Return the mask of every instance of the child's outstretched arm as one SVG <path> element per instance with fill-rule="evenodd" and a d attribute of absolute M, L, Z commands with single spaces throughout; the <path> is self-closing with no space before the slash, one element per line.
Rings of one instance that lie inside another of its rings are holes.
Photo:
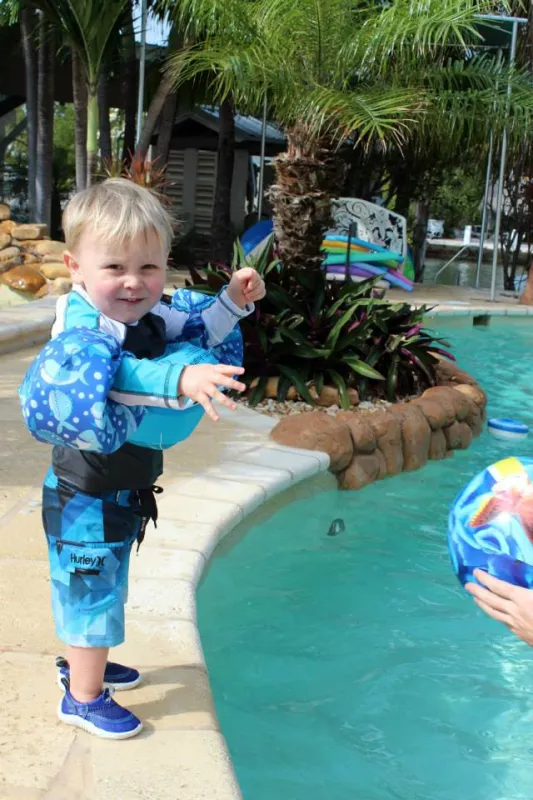
<path fill-rule="evenodd" d="M 165 319 L 168 341 L 190 341 L 205 349 L 210 349 L 222 343 L 234 329 L 238 322 L 254 311 L 254 303 L 263 298 L 265 293 L 264 283 L 256 271 L 246 266 L 233 274 L 229 284 L 215 297 L 205 295 L 199 292 L 185 289 L 178 289 L 173 296 L 171 307 L 160 305 L 157 311 Z"/>

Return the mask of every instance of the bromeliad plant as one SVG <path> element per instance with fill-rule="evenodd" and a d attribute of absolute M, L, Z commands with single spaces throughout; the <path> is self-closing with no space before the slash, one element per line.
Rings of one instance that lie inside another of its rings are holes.
<path fill-rule="evenodd" d="M 294 386 L 301 398 L 313 405 L 325 385 L 336 386 L 343 407 L 349 408 L 349 388 L 356 388 L 361 397 L 385 397 L 390 401 L 419 393 L 436 382 L 435 367 L 440 355 L 453 358 L 442 346 L 447 344 L 423 328 L 423 320 L 428 308 L 413 309 L 406 303 L 392 304 L 375 296 L 375 287 L 380 278 L 359 282 L 329 282 L 324 272 L 304 272 L 300 270 L 282 269 L 277 259 L 271 259 L 269 246 L 258 257 L 246 258 L 240 245 L 235 244 L 232 266 L 210 265 L 204 277 L 194 270 L 190 270 L 195 289 L 211 293 L 218 292 L 230 279 L 232 272 L 245 264 L 252 266 L 264 277 L 267 293 L 255 315 L 243 321 L 245 381 L 252 385 L 248 399 L 252 406 L 263 400 L 269 378 L 278 377 L 278 400 L 285 400 L 290 388 Z"/>

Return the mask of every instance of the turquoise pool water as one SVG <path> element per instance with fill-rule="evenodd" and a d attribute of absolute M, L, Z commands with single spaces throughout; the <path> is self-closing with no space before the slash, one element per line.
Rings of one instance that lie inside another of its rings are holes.
<path fill-rule="evenodd" d="M 458 491 L 479 469 L 505 455 L 532 454 L 533 438 L 511 449 L 485 434 L 466 452 L 353 493 L 327 492 L 290 504 L 250 531 L 234 548 L 217 556 L 199 593 L 199 622 L 219 716 L 246 800 L 533 800 L 533 652 L 496 623 L 483 616 L 458 585 L 449 565 L 445 536 L 448 508 Z M 492 321 L 489 328 L 474 328 L 466 321 L 435 326 L 451 340 L 460 364 L 478 378 L 490 394 L 489 414 L 518 417 L 533 426 L 533 322 Z M 326 536 L 332 518 L 344 517 L 347 530 L 336 537 Z"/>

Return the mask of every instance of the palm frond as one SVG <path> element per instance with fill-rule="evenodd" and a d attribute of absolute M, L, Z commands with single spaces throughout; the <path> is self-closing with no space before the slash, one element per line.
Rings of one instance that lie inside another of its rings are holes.
<path fill-rule="evenodd" d="M 128 0 L 108 0 L 104 3 L 93 0 L 31 0 L 31 4 L 44 13 L 48 21 L 55 25 L 62 33 L 68 44 L 78 52 L 86 70 L 88 83 L 92 86 L 96 83 L 109 40 L 120 19 Z"/>
<path fill-rule="evenodd" d="M 478 15 L 495 10 L 494 0 L 395 0 L 386 4 L 358 0 L 182 0 L 173 11 L 196 37 L 194 44 L 174 57 L 168 66 L 178 84 L 207 72 L 214 92 L 221 99 L 231 93 L 242 112 L 257 113 L 266 94 L 273 118 L 288 127 L 302 120 L 308 130 L 315 130 L 319 136 L 328 133 L 336 142 L 380 140 L 400 143 L 420 126 L 431 123 L 440 135 L 448 124 L 452 138 L 485 136 L 492 119 L 497 116 L 495 128 L 505 125 L 523 133 L 531 124 L 533 86 L 524 73 L 511 73 L 494 55 L 477 56 L 480 38 Z M 500 3 L 500 12 L 509 5 Z"/>
<path fill-rule="evenodd" d="M 369 144 L 372 139 L 384 142 L 389 138 L 399 144 L 405 137 L 423 111 L 426 102 L 417 89 L 385 86 L 359 87 L 357 91 L 351 93 L 326 87 L 317 87 L 306 95 L 295 110 L 287 109 L 286 123 L 291 124 L 291 116 L 295 113 L 314 127 L 317 135 L 326 131 L 333 140 L 341 144 L 351 139 L 354 145 L 361 143 Z"/>
<path fill-rule="evenodd" d="M 0 26 L 7 26 L 14 25 L 18 20 L 21 3 L 17 0 L 3 0 L 0 3 Z"/>

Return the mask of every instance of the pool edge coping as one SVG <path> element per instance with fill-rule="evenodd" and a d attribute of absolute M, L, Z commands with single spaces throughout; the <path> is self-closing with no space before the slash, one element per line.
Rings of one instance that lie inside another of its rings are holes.
<path fill-rule="evenodd" d="M 246 443 L 239 446 L 230 438 L 225 441 L 232 449 L 232 454 L 224 463 L 224 470 L 235 469 L 233 474 L 223 478 L 213 466 L 177 478 L 168 485 L 159 504 L 158 530 L 152 532 L 143 545 L 141 558 L 133 560 L 130 581 L 130 610 L 126 609 L 127 622 L 148 623 L 152 629 L 172 621 L 176 642 L 182 652 L 179 658 L 180 667 L 205 670 L 213 712 L 206 712 L 203 723 L 193 729 L 219 733 L 198 756 L 201 763 L 195 764 L 195 770 L 201 769 L 209 776 L 213 771 L 211 796 L 227 800 L 243 800 L 224 735 L 217 720 L 207 666 L 201 643 L 196 610 L 196 591 L 219 543 L 252 513 L 285 490 L 306 480 L 327 472 L 330 460 L 326 453 L 282 446 L 270 441 L 267 434 L 278 421 L 239 405 L 237 411 L 233 413 L 220 409 L 221 415 L 239 427 L 248 429 Z M 183 565 L 178 578 L 158 574 L 156 608 L 152 605 L 144 608 L 143 599 L 152 592 L 162 549 L 172 550 Z M 194 527 L 202 531 L 200 540 L 190 537 L 186 547 L 182 545 L 187 531 Z M 182 786 L 179 800 L 199 800 L 198 795 L 190 793 Z M 213 763 L 224 765 L 222 769 L 213 769 Z M 173 650 L 173 641 L 170 637 L 167 648 Z M 225 484 L 221 493 L 220 481 Z M 245 472 L 245 481 L 239 478 Z"/>

